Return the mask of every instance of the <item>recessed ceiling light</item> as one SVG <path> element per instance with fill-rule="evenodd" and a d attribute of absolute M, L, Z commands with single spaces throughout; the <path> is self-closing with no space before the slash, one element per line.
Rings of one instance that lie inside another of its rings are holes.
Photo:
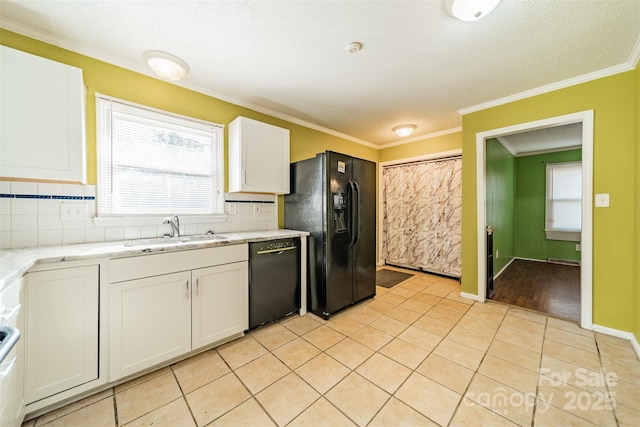
<path fill-rule="evenodd" d="M 406 137 L 412 134 L 414 130 L 415 130 L 417 126 L 413 124 L 403 124 L 405 125 L 400 125 L 395 127 L 392 129 L 398 136 L 402 137 Z"/>
<path fill-rule="evenodd" d="M 187 63 L 175 56 L 163 51 L 151 50 L 143 53 L 144 58 L 150 67 L 157 76 L 163 79 L 171 81 L 176 81 L 181 79 L 186 76 L 190 69 Z"/>
<path fill-rule="evenodd" d="M 454 17 L 463 21 L 473 21 L 481 19 L 490 13 L 498 4 L 502 0 L 446 0 L 445 5 L 448 13 Z"/>

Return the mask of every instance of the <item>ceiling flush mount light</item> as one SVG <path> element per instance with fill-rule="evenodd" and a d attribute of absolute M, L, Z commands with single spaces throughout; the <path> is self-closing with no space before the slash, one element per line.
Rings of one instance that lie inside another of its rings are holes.
<path fill-rule="evenodd" d="M 362 43 L 358 42 L 351 42 L 353 43 L 349 43 L 346 48 L 346 51 L 350 53 L 355 53 L 359 52 L 362 48 L 363 47 Z"/>
<path fill-rule="evenodd" d="M 398 136 L 402 137 L 406 137 L 412 134 L 415 129 L 416 129 L 416 125 L 412 124 L 403 124 L 405 125 L 400 125 L 393 128 L 393 130 Z"/>
<path fill-rule="evenodd" d="M 463 21 L 473 21 L 481 19 L 490 13 L 498 4 L 501 0 L 446 0 L 445 5 L 448 13 L 454 17 Z"/>
<path fill-rule="evenodd" d="M 179 58 L 166 52 L 154 50 L 144 52 L 143 56 L 154 73 L 160 78 L 171 81 L 176 81 L 185 77 L 190 70 L 189 66 Z"/>

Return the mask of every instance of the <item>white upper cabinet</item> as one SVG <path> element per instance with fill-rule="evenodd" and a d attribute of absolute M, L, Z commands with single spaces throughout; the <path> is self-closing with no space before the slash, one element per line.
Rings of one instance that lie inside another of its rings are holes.
<path fill-rule="evenodd" d="M 248 192 L 261 193 L 288 194 L 290 190 L 289 179 L 289 156 L 290 135 L 289 130 L 240 116 L 229 124 L 228 132 L 229 138 L 229 192 Z"/>
<path fill-rule="evenodd" d="M 5 177 L 78 182 L 86 183 L 85 150 L 85 93 L 81 69 L 6 47 L 0 45 L 0 124 L 0 176 Z"/>

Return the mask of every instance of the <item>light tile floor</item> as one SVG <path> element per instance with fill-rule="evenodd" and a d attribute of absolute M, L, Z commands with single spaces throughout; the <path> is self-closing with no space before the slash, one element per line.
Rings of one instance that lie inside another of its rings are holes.
<path fill-rule="evenodd" d="M 242 338 L 26 422 L 23 427 L 58 426 L 308 426 L 533 426 L 640 426 L 640 363 L 629 341 L 578 328 L 575 324 L 494 302 L 482 304 L 459 298 L 460 284 L 454 280 L 413 272 L 415 276 L 392 288 L 378 288 L 376 298 L 361 303 L 325 321 L 313 315 L 291 317 L 255 331 Z"/>

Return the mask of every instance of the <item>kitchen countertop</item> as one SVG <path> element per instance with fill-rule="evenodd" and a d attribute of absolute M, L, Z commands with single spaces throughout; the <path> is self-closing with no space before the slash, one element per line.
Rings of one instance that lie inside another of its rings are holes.
<path fill-rule="evenodd" d="M 14 280 L 20 277 L 36 264 L 52 263 L 56 262 L 143 255 L 238 244 L 284 238 L 307 236 L 309 232 L 283 229 L 224 233 L 210 235 L 182 236 L 178 238 L 164 238 L 101 242 L 56 246 L 0 250 L 0 291 Z"/>

